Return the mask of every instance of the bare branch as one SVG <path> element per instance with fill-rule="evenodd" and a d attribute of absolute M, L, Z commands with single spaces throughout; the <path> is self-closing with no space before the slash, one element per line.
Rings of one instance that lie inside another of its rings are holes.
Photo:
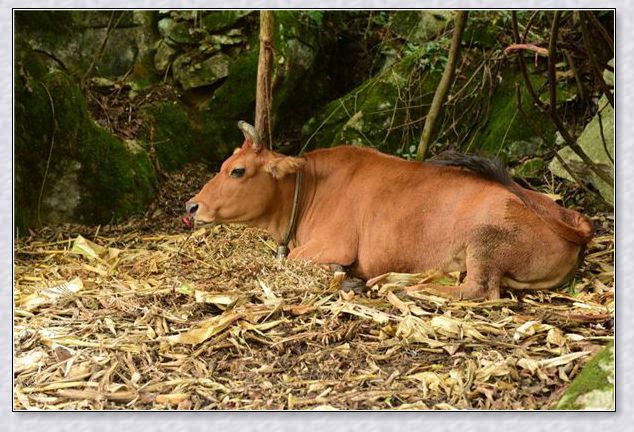
<path fill-rule="evenodd" d="M 504 50 L 504 55 L 508 56 L 523 50 L 527 50 L 532 51 L 539 55 L 543 57 L 548 57 L 549 53 L 546 48 L 539 47 L 533 44 L 528 44 L 517 43 L 510 45 Z"/>
<path fill-rule="evenodd" d="M 431 106 L 427 116 L 419 144 L 416 156 L 418 160 L 423 160 L 430 143 L 435 122 L 439 114 L 447 92 L 452 84 L 454 76 L 462 38 L 468 15 L 468 11 L 461 10 L 456 12 L 454 22 L 455 24 L 452 41 L 448 57 L 447 64 L 433 98 Z"/>
<path fill-rule="evenodd" d="M 610 160 L 612 164 L 613 166 L 615 162 L 613 158 L 608 149 L 607 143 L 604 134 L 602 118 L 601 114 L 601 110 L 597 110 L 597 116 L 599 128 L 599 130 L 605 152 L 607 156 Z"/>
<path fill-rule="evenodd" d="M 597 18 L 591 10 L 587 16 L 591 22 L 600 33 L 607 44 L 610 48 L 612 53 L 614 53 L 614 43 L 612 38 L 601 24 Z"/>
<path fill-rule="evenodd" d="M 586 21 L 587 13 L 580 12 L 580 18 L 579 23 L 587 55 L 592 67 L 596 79 L 602 91 L 605 95 L 612 107 L 614 107 L 614 96 L 603 77 L 603 71 L 599 64 L 592 46 L 591 38 L 588 30 Z"/>

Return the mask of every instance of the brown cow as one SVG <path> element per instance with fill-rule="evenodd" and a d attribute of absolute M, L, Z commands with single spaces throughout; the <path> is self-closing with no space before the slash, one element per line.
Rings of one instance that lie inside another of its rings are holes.
<path fill-rule="evenodd" d="M 431 285 L 424 287 L 438 294 L 459 298 L 499 298 L 501 285 L 516 289 L 545 289 L 559 286 L 574 274 L 585 245 L 592 237 L 592 225 L 588 218 L 574 211 L 561 207 L 543 194 L 526 189 L 515 183 L 500 164 L 483 158 L 455 154 L 439 161 L 423 163 L 403 160 L 371 149 L 348 146 L 316 150 L 299 157 L 285 156 L 262 148 L 252 127 L 240 121 L 246 140 L 223 164 L 220 170 L 186 206 L 189 214 L 199 222 L 237 223 L 264 228 L 280 243 L 290 237 L 290 258 L 346 266 L 354 275 L 367 279 L 388 272 L 420 272 L 435 268 L 444 272 L 467 271 L 464 281 L 457 287 Z M 291 222 L 296 191 L 298 192 L 296 230 Z"/>

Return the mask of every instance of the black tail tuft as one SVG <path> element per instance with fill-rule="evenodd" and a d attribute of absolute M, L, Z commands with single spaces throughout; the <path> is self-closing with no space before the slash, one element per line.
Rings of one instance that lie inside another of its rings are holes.
<path fill-rule="evenodd" d="M 505 166 L 499 159 L 490 159 L 480 156 L 463 154 L 453 151 L 446 151 L 436 156 L 427 162 L 437 165 L 453 166 L 465 168 L 483 177 L 509 187 L 514 183 Z"/>

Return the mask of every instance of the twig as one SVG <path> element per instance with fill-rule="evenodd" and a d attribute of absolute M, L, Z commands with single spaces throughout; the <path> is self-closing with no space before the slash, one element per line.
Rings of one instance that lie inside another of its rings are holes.
<path fill-rule="evenodd" d="M 541 110 L 545 110 L 546 106 L 541 100 L 535 91 L 535 90 L 530 79 L 524 59 L 521 54 L 517 56 L 517 63 L 525 83 L 527 89 L 532 98 L 535 103 Z M 520 40 L 518 28 L 517 15 L 516 11 L 512 11 L 512 24 L 513 32 L 516 43 L 520 43 Z"/>
<path fill-rule="evenodd" d="M 58 58 L 55 54 L 47 50 L 40 48 L 32 48 L 33 52 L 36 52 L 41 53 L 49 57 L 53 60 L 65 71 L 67 70 L 67 69 L 66 65 L 62 62 L 62 60 Z"/>
<path fill-rule="evenodd" d="M 614 107 L 614 97 L 603 77 L 602 69 L 600 67 L 592 46 L 588 29 L 586 23 L 586 14 L 581 11 L 579 22 L 583 40 L 588 58 L 590 62 L 596 79 L 602 91 L 606 96 L 611 106 Z"/>
<path fill-rule="evenodd" d="M 97 52 L 88 68 L 82 77 L 80 82 L 82 89 L 85 88 L 86 81 L 92 72 L 97 62 L 99 61 L 103 54 L 107 45 L 107 43 L 114 28 L 116 28 L 126 11 L 121 12 L 115 24 L 114 19 L 116 11 L 112 11 L 107 27 L 106 34 L 98 51 Z"/>
<path fill-rule="evenodd" d="M 570 68 L 573 73 L 580 96 L 583 101 L 588 101 L 587 95 L 580 76 L 575 64 L 572 56 L 569 50 L 563 50 Z"/>
<path fill-rule="evenodd" d="M 521 39 L 521 43 L 525 43 L 530 29 L 537 15 L 540 11 L 535 11 L 531 16 L 528 21 L 527 23 Z M 517 12 L 513 11 L 513 15 L 517 14 L 515 13 Z"/>
<path fill-rule="evenodd" d="M 597 117 L 599 125 L 599 128 L 600 134 L 605 152 L 608 157 L 613 166 L 615 162 L 613 158 L 608 150 L 607 143 L 604 135 L 602 118 L 601 115 L 601 110 L 597 110 Z"/>
<path fill-rule="evenodd" d="M 55 141 L 54 143 L 55 134 L 57 130 L 57 123 L 55 113 L 55 108 L 53 99 L 49 90 L 43 82 L 39 82 L 44 88 L 48 96 L 51 110 L 52 122 L 52 127 L 49 152 L 41 186 L 38 199 L 37 208 L 37 215 L 38 225 L 41 225 L 41 203 L 44 190 L 52 156 Z"/>
<path fill-rule="evenodd" d="M 446 66 L 435 94 L 429 111 L 427 116 L 419 144 L 416 159 L 423 160 L 430 144 L 433 130 L 435 123 L 440 111 L 447 92 L 453 81 L 463 33 L 466 23 L 468 15 L 468 11 L 461 10 L 456 12 L 455 21 L 455 26 L 453 32 L 453 36 Z"/>

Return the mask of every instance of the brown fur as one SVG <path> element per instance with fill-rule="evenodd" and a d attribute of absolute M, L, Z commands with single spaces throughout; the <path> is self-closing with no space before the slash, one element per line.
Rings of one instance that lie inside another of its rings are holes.
<path fill-rule="evenodd" d="M 501 285 L 513 288 L 545 289 L 559 285 L 575 268 L 580 250 L 592 237 L 591 225 L 588 219 L 576 212 L 561 207 L 542 194 L 522 188 L 511 180 L 498 181 L 499 173 L 488 174 L 486 162 L 474 171 L 446 164 L 408 162 L 373 150 L 347 146 L 313 151 L 302 158 L 288 157 L 265 150 L 255 152 L 248 141 L 223 164 L 220 172 L 190 201 L 199 205 L 195 218 L 206 222 L 242 223 L 267 229 L 279 242 L 289 224 L 295 180 L 294 173 L 301 169 L 304 173 L 296 234 L 290 245 L 289 259 L 303 259 L 325 264 L 335 263 L 350 268 L 355 275 L 367 279 L 388 272 L 419 272 L 431 269 L 446 271 L 466 271 L 466 278 L 459 287 L 425 286 L 430 291 L 452 297 L 477 298 L 498 298 Z M 236 167 L 245 168 L 245 175 L 240 178 L 230 177 L 231 170 Z"/>

